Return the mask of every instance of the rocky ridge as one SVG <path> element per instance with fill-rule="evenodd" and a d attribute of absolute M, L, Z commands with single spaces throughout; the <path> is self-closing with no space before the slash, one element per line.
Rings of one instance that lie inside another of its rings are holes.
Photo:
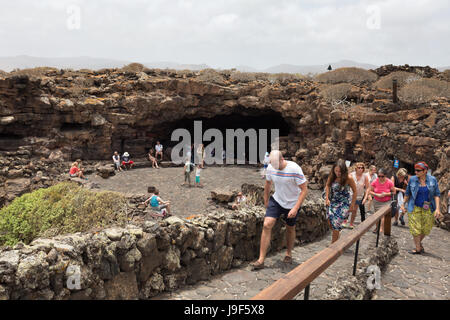
<path fill-rule="evenodd" d="M 338 157 L 375 164 L 380 167 L 391 168 L 393 160 L 397 159 L 411 171 L 414 162 L 424 160 L 429 164 L 438 180 L 442 193 L 442 212 L 447 212 L 447 191 L 450 187 L 449 157 L 450 153 L 450 127 L 449 98 L 437 97 L 429 103 L 392 103 L 392 90 L 376 89 L 366 85 L 350 85 L 344 101 L 328 101 L 321 94 L 328 85 L 306 80 L 288 78 L 275 81 L 264 79 L 237 79 L 226 73 L 215 73 L 209 78 L 202 74 L 191 72 L 179 73 L 168 70 L 146 70 L 133 72 L 116 69 L 97 70 L 65 71 L 52 70 L 37 77 L 22 75 L 4 75 L 0 80 L 0 151 L 1 155 L 0 182 L 1 203 L 7 203 L 22 190 L 47 184 L 43 182 L 35 184 L 31 181 L 40 172 L 51 179 L 67 171 L 67 165 L 54 164 L 77 159 L 90 160 L 109 160 L 113 150 L 126 150 L 136 157 L 142 157 L 159 137 L 168 137 L 179 121 L 237 114 L 243 117 L 279 114 L 285 122 L 289 133 L 280 138 L 280 148 L 288 159 L 299 163 L 308 177 L 311 188 L 322 189 L 324 175 Z M 404 66 L 399 67 L 385 66 L 374 71 L 382 76 L 398 70 L 419 73 L 427 77 L 440 77 L 435 69 Z M 53 160 L 46 171 L 30 169 L 31 164 Z M 450 220 L 448 216 L 444 222 L 448 227 Z M 170 147 L 165 152 L 170 156 Z"/>

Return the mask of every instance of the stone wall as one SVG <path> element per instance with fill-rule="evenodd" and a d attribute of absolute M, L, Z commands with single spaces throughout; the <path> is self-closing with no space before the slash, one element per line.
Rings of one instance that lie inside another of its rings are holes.
<path fill-rule="evenodd" d="M 170 217 L 162 221 L 147 221 L 128 225 L 124 228 L 114 227 L 97 232 L 81 233 L 59 236 L 49 239 L 36 239 L 29 245 L 19 244 L 12 248 L 8 247 L 0 250 L 0 299 L 146 299 L 156 296 L 161 292 L 174 290 L 185 285 L 208 279 L 214 275 L 257 258 L 263 219 L 265 211 L 263 207 L 256 206 L 231 213 L 196 217 L 187 221 L 176 217 Z M 312 241 L 325 235 L 328 229 L 323 206 L 306 201 L 301 210 L 301 217 L 297 224 L 297 243 Z M 285 227 L 283 222 L 279 221 L 274 228 L 270 251 L 281 250 L 285 245 Z"/>

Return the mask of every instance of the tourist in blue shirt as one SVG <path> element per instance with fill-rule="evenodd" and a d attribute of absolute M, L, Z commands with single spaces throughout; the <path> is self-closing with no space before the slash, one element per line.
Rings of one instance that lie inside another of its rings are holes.
<path fill-rule="evenodd" d="M 425 162 L 420 162 L 414 165 L 416 175 L 411 177 L 408 183 L 405 194 L 404 202 L 401 208 L 404 213 L 405 211 L 405 204 L 407 204 L 407 208 L 410 231 L 413 237 L 416 248 L 417 249 L 409 252 L 412 254 L 420 254 L 424 252 L 422 244 L 424 237 L 430 233 L 435 219 L 441 216 L 439 202 L 440 192 L 437 180 L 435 177 L 427 174 L 429 167 Z"/>

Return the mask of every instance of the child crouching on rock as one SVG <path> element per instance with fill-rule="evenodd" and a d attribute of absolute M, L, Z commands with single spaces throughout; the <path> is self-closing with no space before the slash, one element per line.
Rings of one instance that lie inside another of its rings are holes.
<path fill-rule="evenodd" d="M 159 196 L 159 190 L 155 189 L 153 193 L 147 200 L 142 203 L 146 205 L 147 206 L 150 202 L 151 209 L 157 212 L 151 216 L 162 217 L 170 216 L 170 201 L 163 201 Z"/>

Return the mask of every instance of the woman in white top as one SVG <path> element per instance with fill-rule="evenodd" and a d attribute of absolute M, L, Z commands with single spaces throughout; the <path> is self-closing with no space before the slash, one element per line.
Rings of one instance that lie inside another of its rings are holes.
<path fill-rule="evenodd" d="M 161 162 L 163 159 L 163 146 L 158 140 L 156 146 L 155 144 L 156 156 L 155 154 L 156 159 L 158 159 L 158 155 L 162 156 L 161 157 Z"/>
<path fill-rule="evenodd" d="M 204 166 L 204 149 L 203 144 L 199 144 L 197 149 L 197 153 L 199 164 L 199 166 L 202 170 Z"/>
<path fill-rule="evenodd" d="M 358 205 L 361 216 L 361 222 L 365 220 L 365 205 L 370 187 L 369 181 L 368 174 L 364 173 L 365 167 L 363 162 L 356 163 L 356 167 L 355 171 L 350 174 L 356 184 L 357 195 L 356 204 Z M 357 211 L 356 210 L 351 214 L 350 224 L 346 220 L 342 225 L 343 227 L 353 229 Z"/>

